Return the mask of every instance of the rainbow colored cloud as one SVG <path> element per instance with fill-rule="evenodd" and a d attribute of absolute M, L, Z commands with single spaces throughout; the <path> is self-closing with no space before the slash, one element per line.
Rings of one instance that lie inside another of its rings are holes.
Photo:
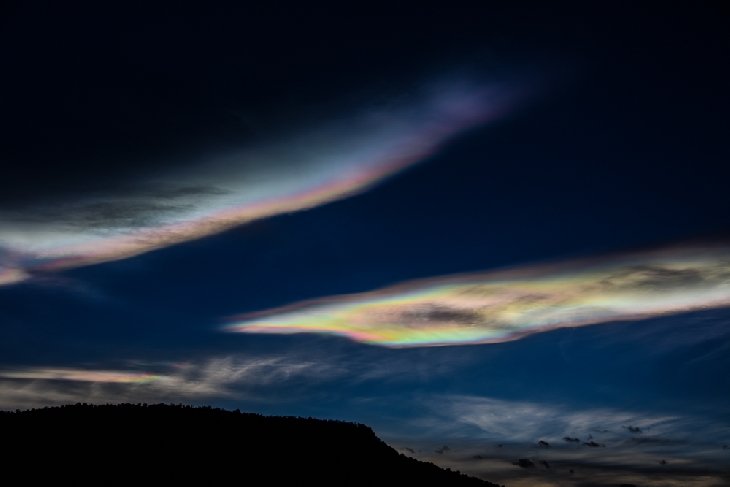
<path fill-rule="evenodd" d="M 32 210 L 9 218 L 0 213 L 0 285 L 19 282 L 34 274 L 128 258 L 148 251 L 221 232 L 232 227 L 278 214 L 303 210 L 352 195 L 430 156 L 452 137 L 465 130 L 497 118 L 507 109 L 511 100 L 504 89 L 468 86 L 461 83 L 430 88 L 408 102 L 385 108 L 371 109 L 347 118 L 342 118 L 252 147 L 217 155 L 193 165 L 181 165 L 175 174 L 142 175 L 137 188 L 110 194 L 84 195 L 51 208 L 45 207 L 33 214 Z"/>
<path fill-rule="evenodd" d="M 259 333 L 320 333 L 343 336 L 360 342 L 391 347 L 405 347 L 496 343 L 515 340 L 532 334 L 565 327 L 577 327 L 614 321 L 642 319 L 661 315 L 730 305 L 730 246 L 676 248 L 598 259 L 567 262 L 543 266 L 527 266 L 499 272 L 451 276 L 407 283 L 371 292 L 326 298 L 253 314 L 239 316 L 223 329 L 232 332 Z"/>

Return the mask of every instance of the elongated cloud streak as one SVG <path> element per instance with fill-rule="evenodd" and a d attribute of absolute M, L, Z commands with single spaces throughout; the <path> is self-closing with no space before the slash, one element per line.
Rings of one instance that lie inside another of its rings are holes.
<path fill-rule="evenodd" d="M 576 327 L 612 321 L 648 318 L 658 315 L 730 305 L 730 247 L 700 248 L 673 249 L 595 260 L 576 261 L 539 267 L 524 267 L 502 272 L 445 277 L 410 283 L 366 293 L 323 299 L 261 313 L 241 316 L 225 328 L 229 331 L 255 333 L 291 333 L 310 332 L 340 335 L 362 342 L 392 347 L 406 347 L 507 342 L 532 334 L 563 327 Z"/>
<path fill-rule="evenodd" d="M 66 367 L 16 367 L 9 369 L 0 369 L 0 410 L 80 402 L 132 402 L 163 401 L 174 402 L 216 398 L 251 398 L 271 387 L 282 387 L 305 380 L 310 381 L 325 381 L 341 376 L 348 372 L 332 364 L 300 357 L 265 355 L 253 356 L 214 356 L 191 362 L 153 364 L 154 372 L 139 370 L 118 370 Z"/>
<path fill-rule="evenodd" d="M 113 195 L 90 195 L 54 207 L 14 214 L 0 213 L 0 285 L 21 281 L 33 273 L 70 268 L 131 257 L 151 250 L 220 232 L 237 225 L 278 214 L 306 209 L 352 195 L 428 157 L 453 136 L 473 126 L 495 119 L 508 105 L 505 90 L 460 86 L 443 86 L 424 94 L 418 99 L 394 108 L 374 110 L 252 148 L 214 157 L 202 164 L 175 173 L 142 178 L 139 187 Z"/>
<path fill-rule="evenodd" d="M 146 383 L 158 380 L 160 376 L 143 372 L 118 371 L 108 370 L 93 370 L 66 368 L 31 368 L 33 369 L 0 371 L 0 379 L 33 380 L 56 380 L 76 382 L 113 383 L 127 384 Z"/>

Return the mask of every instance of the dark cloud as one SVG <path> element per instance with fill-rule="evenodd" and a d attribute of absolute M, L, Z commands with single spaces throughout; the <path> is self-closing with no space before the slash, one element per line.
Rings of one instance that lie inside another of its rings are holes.
<path fill-rule="evenodd" d="M 430 303 L 426 305 L 421 305 L 411 308 L 399 313 L 399 318 L 407 321 L 426 322 L 440 322 L 469 323 L 478 323 L 484 320 L 478 312 L 456 308 L 452 308 L 448 306 L 436 303 Z"/>

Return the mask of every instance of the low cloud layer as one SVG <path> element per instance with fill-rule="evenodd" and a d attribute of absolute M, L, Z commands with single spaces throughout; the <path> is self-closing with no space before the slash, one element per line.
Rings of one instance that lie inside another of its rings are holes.
<path fill-rule="evenodd" d="M 655 411 L 602 408 L 581 409 L 566 405 L 475 396 L 454 395 L 421 398 L 431 411 L 413 424 L 429 434 L 395 441 L 402 452 L 496 482 L 519 486 L 574 486 L 630 484 L 656 486 L 722 486 L 730 477 L 726 462 L 730 451 L 723 447 L 730 437 L 730 425 L 720 417 L 664 413 Z"/>
<path fill-rule="evenodd" d="M 11 409 L 81 402 L 102 403 L 111 402 L 172 402 L 219 403 L 223 401 L 254 401 L 263 400 L 274 403 L 297 400 L 314 392 L 322 384 L 332 385 L 337 381 L 344 387 L 364 386 L 366 390 L 374 384 L 385 385 L 421 384 L 446 377 L 467 366 L 472 358 L 461 356 L 451 356 L 444 362 L 430 360 L 410 354 L 374 355 L 372 350 L 330 349 L 326 353 L 319 350 L 291 350 L 270 354 L 263 353 L 215 355 L 180 361 L 124 361 L 125 367 L 95 366 L 0 366 L 0 409 Z"/>
<path fill-rule="evenodd" d="M 330 379 L 342 373 L 333 365 L 310 360 L 275 356 L 256 357 L 226 356 L 210 358 L 196 362 L 153 364 L 148 371 L 61 367 L 57 368 L 28 367 L 0 370 L 0 409 L 23 408 L 81 402 L 101 403 L 114 402 L 186 402 L 226 398 L 251 399 L 245 389 L 285 384 L 304 379 L 311 382 Z"/>
<path fill-rule="evenodd" d="M 525 266 L 501 272 L 449 276 L 404 284 L 366 293 L 326 298 L 235 318 L 226 331 L 250 333 L 319 333 L 341 335 L 361 342 L 392 347 L 431 346 L 506 342 L 537 333 L 565 327 L 576 327 L 621 320 L 638 320 L 662 315 L 730 305 L 730 247 L 722 246 L 668 248 L 664 250 L 589 260 L 561 262 L 545 266 Z"/>

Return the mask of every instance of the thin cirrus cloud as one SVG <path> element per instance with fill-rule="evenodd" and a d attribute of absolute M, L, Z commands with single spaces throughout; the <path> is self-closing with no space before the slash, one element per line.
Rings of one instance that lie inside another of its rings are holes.
<path fill-rule="evenodd" d="M 354 385 L 370 383 L 406 384 L 450 375 L 472 361 L 461 354 L 439 362 L 414 359 L 412 353 L 373 356 L 374 350 L 329 350 L 325 353 L 316 349 L 306 350 L 289 350 L 281 353 L 235 354 L 218 354 L 180 361 L 152 361 L 128 360 L 123 368 L 89 365 L 85 367 L 68 365 L 43 367 L 22 365 L 0 367 L 0 409 L 26 408 L 42 405 L 87 402 L 157 402 L 218 401 L 223 400 L 293 402 L 301 405 L 302 398 L 317 395 L 320 385 L 345 380 Z"/>
<path fill-rule="evenodd" d="M 160 376 L 145 372 L 118 371 L 110 370 L 96 370 L 65 368 L 33 368 L 21 370 L 12 370 L 0 372 L 0 380 L 8 379 L 23 380 L 43 380 L 85 382 L 112 383 L 128 384 L 152 382 L 161 378 Z"/>
<path fill-rule="evenodd" d="M 662 315 L 730 305 L 730 246 L 711 246 L 677 247 L 647 252 L 537 266 L 525 266 L 498 272 L 441 277 L 408 283 L 366 293 L 324 298 L 271 310 L 235 317 L 224 329 L 231 332 L 288 334 L 309 332 L 343 336 L 359 342 L 390 347 L 406 347 L 495 343 L 519 339 L 532 334 L 564 327 L 576 327 L 621 320 L 637 320 Z"/>
<path fill-rule="evenodd" d="M 557 444 L 564 443 L 566 437 L 578 438 L 584 441 L 592 437 L 614 447 L 635 443 L 633 439 L 640 438 L 645 446 L 689 441 L 690 437 L 697 436 L 704 441 L 710 437 L 717 443 L 729 428 L 725 427 L 718 431 L 718 426 L 710 421 L 704 423 L 673 415 L 622 410 L 613 408 L 601 408 L 577 410 L 558 405 L 527 401 L 518 401 L 476 396 L 447 396 L 431 400 L 432 411 L 441 413 L 443 423 L 438 430 L 447 435 L 461 427 L 472 428 L 478 431 L 478 437 L 504 442 L 518 442 L 535 443 L 539 438 Z M 629 426 L 637 428 L 643 433 L 640 437 L 628 431 Z"/>
<path fill-rule="evenodd" d="M 0 285 L 22 281 L 35 274 L 127 258 L 152 250 L 217 233 L 238 225 L 278 214 L 303 210 L 353 195 L 392 175 L 429 157 L 454 136 L 470 128 L 497 119 L 513 105 L 514 97 L 502 87 L 459 82 L 433 86 L 390 106 L 363 110 L 358 114 L 333 120 L 253 147 L 211 156 L 198 164 L 180 166 L 174 174 L 142 174 L 135 185 L 110 192 L 83 195 L 72 200 L 40 205 L 26 204 L 22 210 L 0 210 Z"/>
<path fill-rule="evenodd" d="M 344 372 L 336 366 L 309 358 L 280 356 L 215 356 L 196 361 L 177 363 L 162 363 L 154 366 L 155 371 L 139 370 L 119 370 L 73 367 L 17 367 L 0 371 L 0 409 L 7 409 L 84 401 L 96 402 L 185 401 L 219 399 L 223 398 L 250 399 L 270 387 L 289 384 L 293 381 L 309 380 L 314 382 L 326 380 L 341 376 Z"/>
<path fill-rule="evenodd" d="M 678 486 L 685 485 L 712 486 L 725 485 L 727 477 L 725 441 L 730 430 L 721 411 L 696 413 L 670 414 L 660 411 L 636 410 L 612 407 L 574 408 L 562 404 L 466 395 L 419 396 L 419 404 L 426 405 L 428 412 L 421 416 L 410 419 L 410 431 L 418 431 L 419 435 L 403 435 L 393 441 L 404 453 L 495 482 L 518 486 L 552 486 L 617 485 L 621 484 Z M 526 468 L 516 465 L 517 458 L 529 459 L 533 466 Z M 541 440 L 548 444 L 537 444 Z"/>

